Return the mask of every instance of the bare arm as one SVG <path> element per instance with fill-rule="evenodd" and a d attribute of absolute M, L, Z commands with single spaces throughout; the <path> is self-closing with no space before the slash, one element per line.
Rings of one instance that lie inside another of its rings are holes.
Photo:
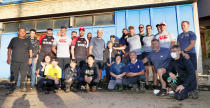
<path fill-rule="evenodd" d="M 57 53 L 56 46 L 53 45 L 52 47 L 52 51 L 56 54 Z"/>
<path fill-rule="evenodd" d="M 72 59 L 75 59 L 74 51 L 75 47 L 76 46 L 71 46 L 71 53 Z"/>
<path fill-rule="evenodd" d="M 93 46 L 91 44 L 89 47 L 89 55 L 91 55 L 92 54 L 92 50 Z"/>
<path fill-rule="evenodd" d="M 125 75 L 128 77 L 132 77 L 142 75 L 144 74 L 144 70 L 141 71 L 137 73 L 131 72 L 130 72 Z"/>
<path fill-rule="evenodd" d="M 8 50 L 7 60 L 7 64 L 11 64 L 11 57 L 12 49 L 10 47 Z"/>
<path fill-rule="evenodd" d="M 186 49 L 185 47 L 184 51 L 190 51 L 195 45 L 196 40 L 195 42 L 195 40 L 191 40 L 190 43 L 190 44 Z"/>
<path fill-rule="evenodd" d="M 115 47 L 112 49 L 119 50 L 125 50 L 127 46 L 125 45 L 119 47 Z"/>

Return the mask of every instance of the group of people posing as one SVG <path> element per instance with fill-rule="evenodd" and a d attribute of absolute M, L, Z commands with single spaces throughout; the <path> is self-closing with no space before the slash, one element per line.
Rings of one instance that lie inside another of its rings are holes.
<path fill-rule="evenodd" d="M 154 93 L 157 95 L 162 95 L 173 94 L 171 96 L 179 100 L 183 100 L 190 96 L 194 98 L 198 98 L 197 83 L 197 64 L 195 47 L 196 39 L 195 32 L 189 31 L 190 23 L 187 21 L 183 21 L 181 26 L 183 31 L 182 33 L 178 35 L 176 40 L 174 35 L 166 30 L 167 24 L 163 22 L 156 25 L 158 33 L 155 35 L 152 34 L 152 26 L 148 24 L 145 28 L 141 23 L 139 26 L 139 34 L 136 34 L 134 26 L 129 26 L 128 31 L 126 28 L 122 30 L 122 36 L 119 40 L 115 35 L 111 35 L 110 39 L 107 43 L 102 39 L 103 35 L 103 29 L 97 29 L 97 36 L 92 37 L 92 33 L 88 33 L 86 39 L 84 35 L 85 33 L 85 28 L 79 28 L 79 37 L 76 31 L 72 31 L 71 37 L 66 35 L 67 29 L 64 25 L 58 32 L 57 37 L 53 37 L 53 28 L 48 28 L 46 35 L 41 36 L 38 41 L 36 37 L 36 30 L 32 29 L 30 31 L 30 36 L 26 38 L 26 31 L 24 28 L 20 28 L 18 32 L 18 37 L 13 38 L 8 45 L 8 56 L 7 63 L 11 65 L 11 76 L 10 80 L 11 84 L 10 92 L 19 89 L 17 86 L 20 81 L 20 89 L 26 92 L 26 83 L 27 77 L 30 77 L 31 85 L 31 89 L 35 89 L 35 85 L 39 91 L 44 89 L 47 94 L 51 90 L 56 91 L 60 88 L 67 92 L 72 91 L 77 91 L 82 88 L 88 92 L 100 89 L 118 90 L 121 91 L 125 89 L 130 89 L 134 91 L 138 91 L 143 92 L 147 89 L 154 89 Z M 153 83 L 150 87 L 149 78 L 150 67 L 153 73 Z M 102 71 L 105 70 L 106 74 L 104 78 L 102 78 Z"/>

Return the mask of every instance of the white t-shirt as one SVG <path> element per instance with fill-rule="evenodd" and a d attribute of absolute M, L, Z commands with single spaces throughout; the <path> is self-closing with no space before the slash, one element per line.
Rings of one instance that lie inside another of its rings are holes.
<path fill-rule="evenodd" d="M 60 37 L 55 38 L 55 40 L 53 44 L 55 46 L 57 46 L 57 57 L 60 58 L 70 58 L 70 47 L 72 40 L 71 38 L 67 36 L 63 37 L 59 36 Z"/>
<path fill-rule="evenodd" d="M 141 53 L 141 48 L 142 48 L 140 39 L 139 35 L 137 35 L 127 38 L 127 41 L 129 45 L 130 52 L 134 51 L 134 53 L 135 51 L 137 55 L 140 55 Z"/>
<path fill-rule="evenodd" d="M 155 37 L 154 35 L 150 35 L 152 36 L 147 36 L 143 37 L 143 43 L 144 51 L 147 52 L 151 52 L 152 51 L 151 42 Z"/>
<path fill-rule="evenodd" d="M 160 42 L 160 47 L 169 48 L 170 48 L 171 43 L 172 39 L 174 41 L 176 41 L 176 39 L 172 33 L 168 32 L 164 33 L 162 33 L 158 34 L 155 38 L 159 40 Z"/>

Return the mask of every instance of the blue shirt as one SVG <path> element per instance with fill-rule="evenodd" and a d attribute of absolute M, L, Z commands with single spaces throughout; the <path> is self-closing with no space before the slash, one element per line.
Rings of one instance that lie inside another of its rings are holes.
<path fill-rule="evenodd" d="M 123 51 L 128 52 L 129 52 L 129 48 L 127 40 L 127 38 L 121 37 L 119 40 L 119 44 L 123 46 L 126 45 L 127 46 L 125 50 Z"/>
<path fill-rule="evenodd" d="M 116 63 L 112 64 L 110 68 L 110 72 L 114 73 L 115 75 L 119 75 L 126 71 L 125 68 L 125 64 L 121 63 L 119 64 Z M 112 76 L 112 80 L 115 80 L 117 78 L 113 77 Z"/>
<path fill-rule="evenodd" d="M 162 48 L 162 46 L 158 52 L 153 52 L 155 51 L 150 52 L 148 56 L 147 57 L 148 60 L 152 62 L 156 70 L 160 68 L 167 68 L 171 58 L 170 54 L 170 50 L 167 48 Z"/>
<path fill-rule="evenodd" d="M 190 31 L 188 32 L 184 32 L 179 35 L 178 34 L 177 42 L 179 42 L 181 49 L 182 50 L 183 50 L 189 46 L 190 45 L 190 41 L 192 40 L 196 40 L 196 36 L 194 32 Z M 195 46 L 188 52 L 192 53 L 196 53 L 195 50 Z"/>
<path fill-rule="evenodd" d="M 131 72 L 135 73 L 142 72 L 140 71 L 145 70 L 144 64 L 141 62 L 143 61 L 137 60 L 135 64 L 134 64 L 130 62 L 127 67 L 126 72 L 127 73 Z"/>

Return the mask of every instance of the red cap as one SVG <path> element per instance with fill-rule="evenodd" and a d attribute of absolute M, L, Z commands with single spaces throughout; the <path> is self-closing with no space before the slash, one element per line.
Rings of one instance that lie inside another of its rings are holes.
<path fill-rule="evenodd" d="M 81 30 L 85 31 L 85 28 L 79 28 L 79 32 Z"/>
<path fill-rule="evenodd" d="M 164 22 L 162 22 L 158 25 L 165 25 L 166 27 L 166 23 Z"/>

